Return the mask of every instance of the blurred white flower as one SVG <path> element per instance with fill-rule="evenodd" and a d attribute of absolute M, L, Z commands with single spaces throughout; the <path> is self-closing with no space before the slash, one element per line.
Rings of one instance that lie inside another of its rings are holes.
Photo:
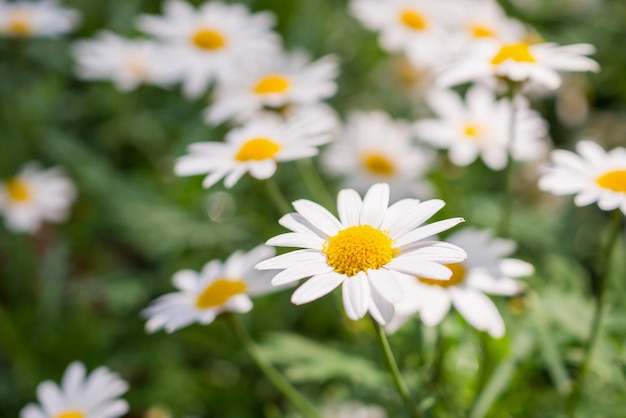
<path fill-rule="evenodd" d="M 366 405 L 356 402 L 345 402 L 341 403 L 327 405 L 322 409 L 322 413 L 325 418 L 387 418 L 387 415 L 384 409 L 378 406 L 372 405 Z"/>
<path fill-rule="evenodd" d="M 205 114 L 208 122 L 216 124 L 232 119 L 238 122 L 247 121 L 258 115 L 265 110 L 293 113 L 295 107 L 304 107 L 314 105 L 325 99 L 334 95 L 337 89 L 335 79 L 338 73 L 338 67 L 336 58 L 332 56 L 327 56 L 311 63 L 305 53 L 299 52 L 290 54 L 283 54 L 265 65 L 243 68 L 231 78 L 218 86 L 213 103 L 207 109 Z"/>
<path fill-rule="evenodd" d="M 140 16 L 138 22 L 139 28 L 146 33 L 154 36 L 171 47 L 171 55 L 167 58 L 180 64 L 184 92 L 187 97 L 196 97 L 205 91 L 209 84 L 216 79 L 222 81 L 245 68 L 254 67 L 270 60 L 277 55 L 280 48 L 280 38 L 270 30 L 274 23 L 274 16 L 267 12 L 251 14 L 246 7 L 240 4 L 228 5 L 218 1 L 205 2 L 197 9 L 183 0 L 168 0 L 164 6 L 165 16 Z"/>
<path fill-rule="evenodd" d="M 387 182 L 392 190 L 391 200 L 407 197 L 417 197 L 422 198 L 430 195 L 431 186 L 422 178 L 431 166 L 435 155 L 431 150 L 414 144 L 414 134 L 410 124 L 403 121 L 394 121 L 386 113 L 379 111 L 353 112 L 348 115 L 346 126 L 324 152 L 322 162 L 327 171 L 331 174 L 345 176 L 344 185 L 363 193 L 376 182 Z"/>
<path fill-rule="evenodd" d="M 506 295 L 515 295 L 523 291 L 523 286 L 515 279 L 533 274 L 534 270 L 533 266 L 521 260 L 506 257 L 515 252 L 516 246 L 515 241 L 495 238 L 490 231 L 466 228 L 451 235 L 446 241 L 467 250 L 467 259 L 463 262 L 446 265 L 454 272 L 449 281 L 435 281 L 418 275 L 402 277 L 400 281 L 404 296 L 402 300 L 394 306 L 396 314 L 386 329 L 392 333 L 415 313 L 419 313 L 422 321 L 428 326 L 434 326 L 440 323 L 453 305 L 470 324 L 477 329 L 488 332 L 494 338 L 502 337 L 505 332 L 504 323 L 495 305 L 485 294 Z"/>
<path fill-rule="evenodd" d="M 299 200 L 292 203 L 297 213 L 286 214 L 278 223 L 292 231 L 269 239 L 266 245 L 304 248 L 258 263 L 256 269 L 283 269 L 272 280 L 272 284 L 277 286 L 296 282 L 304 278 L 309 278 L 292 294 L 291 301 L 298 306 L 320 298 L 342 285 L 343 306 L 348 317 L 356 321 L 369 313 L 380 324 L 386 324 L 394 314 L 393 304 L 402 298 L 402 290 L 399 285 L 399 277 L 402 273 L 411 274 L 442 280 L 448 279 L 452 272 L 442 264 L 459 262 L 465 259 L 465 252 L 452 244 L 423 240 L 463 222 L 462 218 L 447 219 L 425 226 L 421 225 L 446 204 L 440 200 L 420 201 L 416 199 L 403 199 L 389 207 L 389 185 L 382 183 L 371 186 L 363 200 L 354 189 L 344 189 L 339 192 L 337 205 L 339 220 L 323 207 L 309 200 Z"/>
<path fill-rule="evenodd" d="M 600 208 L 605 211 L 619 209 L 626 215 L 626 148 L 619 147 L 607 152 L 600 145 L 590 140 L 579 141 L 576 147 L 577 153 L 564 150 L 554 150 L 551 155 L 553 165 L 548 167 L 539 181 L 539 186 L 542 190 L 550 192 L 556 195 L 576 195 L 574 201 L 577 206 L 585 206 L 596 202 Z"/>
<path fill-rule="evenodd" d="M 78 25 L 80 16 L 78 12 L 74 10 L 60 7 L 56 0 L 49 0 L 31 1 L 19 0 L 15 2 L 8 2 L 4 0 L 0 0 L 0 35 L 15 37 L 55 37 L 72 31 Z"/>
<path fill-rule="evenodd" d="M 516 97 L 515 127 L 514 140 L 510 148 L 511 101 L 506 98 L 497 100 L 493 91 L 486 86 L 476 85 L 467 92 L 465 103 L 456 92 L 449 90 L 435 90 L 427 94 L 426 100 L 432 110 L 438 118 L 421 120 L 415 123 L 415 130 L 418 138 L 436 147 L 449 150 L 449 158 L 455 165 L 462 166 L 468 165 L 480 157 L 490 169 L 499 170 L 507 165 L 509 149 L 512 158 L 522 161 L 535 160 L 544 156 L 547 151 L 546 138 L 548 134 L 547 124 L 538 113 L 529 108 L 527 100 L 521 96 Z"/>
<path fill-rule="evenodd" d="M 534 82 L 546 88 L 553 90 L 559 87 L 561 80 L 559 71 L 590 71 L 597 72 L 600 68 L 597 62 L 586 56 L 595 52 L 594 46 L 587 44 L 575 44 L 562 47 L 552 43 L 531 44 L 522 41 L 511 43 L 506 43 L 494 40 L 490 42 L 476 43 L 457 59 L 452 60 L 445 64 L 436 80 L 437 86 L 446 87 L 472 81 L 494 82 L 496 78 L 502 78 L 516 82 Z"/>
<path fill-rule="evenodd" d="M 73 47 L 73 54 L 78 66 L 76 72 L 80 78 L 88 80 L 111 80 L 120 91 L 131 91 L 143 83 L 164 86 L 172 85 L 178 78 L 178 67 L 170 61 L 164 46 L 153 41 L 145 40 L 130 40 L 107 31 L 102 31 L 93 39 L 76 42 Z"/>
<path fill-rule="evenodd" d="M 266 179 L 272 177 L 276 171 L 278 162 L 291 161 L 311 157 L 319 153 L 318 147 L 329 141 L 331 137 L 325 132 L 318 132 L 311 123 L 318 122 L 317 118 L 311 120 L 307 117 L 295 118 L 285 121 L 278 117 L 268 115 L 252 120 L 243 126 L 230 131 L 223 142 L 204 142 L 191 144 L 188 148 L 189 154 L 179 158 L 175 166 L 175 173 L 179 176 L 188 176 L 208 173 L 202 187 L 209 188 L 223 178 L 226 188 L 232 188 L 242 176 L 247 173 L 258 179 Z"/>
<path fill-rule="evenodd" d="M 275 254 L 274 249 L 264 246 L 259 246 L 246 253 L 239 251 L 234 253 L 224 262 L 213 260 L 207 263 L 200 272 L 185 270 L 177 272 L 171 280 L 178 291 L 164 295 L 156 299 L 142 313 L 147 319 L 146 330 L 151 333 L 162 329 L 170 333 L 196 322 L 205 325 L 213 322 L 219 313 L 228 312 L 244 313 L 251 310 L 253 305 L 250 296 L 257 296 L 277 291 L 270 283 L 273 272 L 259 272 L 254 269 L 255 264 Z"/>
<path fill-rule="evenodd" d="M 0 183 L 0 213 L 4 216 L 7 228 L 15 232 L 36 233 L 44 221 L 63 222 L 68 216 L 70 207 L 76 197 L 76 190 L 74 185 L 61 168 L 53 168 L 43 171 L 38 163 L 27 163 L 16 176 Z"/>
<path fill-rule="evenodd" d="M 404 52 L 413 64 L 421 68 L 438 63 L 448 52 L 450 45 L 447 41 L 449 33 L 449 27 L 455 20 L 457 14 L 453 5 L 449 1 L 443 0 L 434 1 L 430 0 L 352 0 L 350 4 L 351 13 L 368 29 L 380 32 L 379 41 L 383 49 L 392 52 Z"/>
<path fill-rule="evenodd" d="M 128 410 L 128 405 L 126 401 L 118 398 L 128 390 L 128 384 L 115 373 L 111 372 L 108 368 L 102 366 L 94 370 L 91 374 L 87 376 L 85 365 L 79 362 L 73 362 L 67 367 L 60 386 L 51 381 L 45 381 L 39 384 L 37 391 L 40 405 L 30 404 L 24 407 L 20 413 L 20 418 L 118 418 L 126 414 Z"/>

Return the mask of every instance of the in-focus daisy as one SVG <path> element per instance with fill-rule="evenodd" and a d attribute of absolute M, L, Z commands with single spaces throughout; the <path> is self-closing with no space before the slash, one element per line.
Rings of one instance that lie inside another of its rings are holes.
<path fill-rule="evenodd" d="M 224 262 L 213 260 L 206 264 L 200 272 L 189 270 L 183 270 L 176 273 L 173 277 L 173 284 L 179 291 L 164 295 L 152 302 L 150 306 L 143 311 L 143 315 L 148 318 L 145 329 L 149 332 L 155 332 L 162 329 L 170 333 L 193 323 L 209 324 L 222 312 L 246 313 L 252 309 L 252 302 L 249 296 L 258 296 L 275 291 L 271 284 L 271 278 L 274 272 L 259 272 L 254 269 L 255 264 L 275 254 L 274 249 L 264 246 L 259 246 L 247 253 L 240 251 L 234 253 Z"/>
<path fill-rule="evenodd" d="M 516 100 L 514 141 L 509 148 L 510 138 L 511 100 L 504 98 L 497 101 L 493 91 L 485 86 L 478 85 L 467 91 L 465 103 L 456 92 L 445 90 L 432 91 L 426 96 L 427 103 L 438 118 L 420 120 L 414 125 L 418 138 L 436 147 L 448 149 L 450 159 L 455 165 L 466 166 L 480 157 L 492 170 L 499 170 L 507 166 L 507 155 L 510 151 L 512 158 L 523 161 L 540 159 L 546 152 L 547 124 L 538 113 L 529 108 L 528 102 L 520 95 Z"/>
<path fill-rule="evenodd" d="M 153 41 L 145 40 L 129 40 L 108 31 L 103 31 L 98 34 L 95 39 L 79 41 L 74 45 L 73 52 L 78 65 L 77 73 L 80 78 L 90 80 L 111 80 L 120 91 L 130 91 L 143 83 L 167 86 L 177 81 L 178 77 L 178 67 L 170 60 L 164 46 Z"/>
<path fill-rule="evenodd" d="M 457 0 L 455 3 L 459 18 L 456 23 L 459 35 L 459 44 L 462 49 L 472 43 L 496 39 L 506 42 L 517 42 L 523 40 L 527 33 L 523 25 L 518 21 L 507 17 L 503 10 L 495 0 Z"/>
<path fill-rule="evenodd" d="M 67 218 L 70 207 L 76 197 L 76 190 L 74 185 L 61 168 L 54 168 L 43 171 L 37 163 L 29 163 L 14 177 L 0 183 L 0 213 L 4 216 L 7 228 L 15 232 L 35 233 L 44 221 L 61 222 Z"/>
<path fill-rule="evenodd" d="M 219 86 L 215 94 L 214 103 L 206 110 L 206 118 L 209 123 L 217 124 L 232 119 L 239 122 L 249 120 L 265 110 L 292 113 L 295 107 L 311 106 L 335 94 L 337 87 L 335 80 L 338 73 L 338 67 L 336 59 L 332 56 L 327 56 L 311 63 L 306 55 L 300 51 L 292 54 L 283 54 L 264 66 L 243 68 L 240 72 Z"/>
<path fill-rule="evenodd" d="M 20 413 L 20 418 L 117 418 L 126 414 L 128 410 L 127 401 L 118 398 L 128 390 L 128 384 L 115 373 L 111 372 L 108 368 L 102 366 L 94 370 L 91 374 L 87 375 L 85 366 L 79 362 L 73 362 L 68 367 L 65 372 L 60 386 L 51 381 L 44 381 L 38 386 L 37 391 L 40 405 L 30 404 L 23 408 Z"/>
<path fill-rule="evenodd" d="M 392 193 L 391 200 L 411 196 L 423 197 L 429 194 L 429 184 L 421 179 L 431 166 L 435 155 L 429 150 L 413 144 L 414 134 L 409 123 L 402 121 L 394 121 L 386 113 L 380 111 L 354 112 L 349 114 L 345 128 L 323 154 L 323 163 L 329 173 L 346 177 L 345 182 L 346 186 L 364 193 L 373 183 L 384 182 L 389 183 Z"/>
<path fill-rule="evenodd" d="M 447 87 L 465 82 L 474 81 L 494 82 L 498 77 L 515 82 L 534 82 L 548 89 L 557 89 L 562 81 L 558 72 L 583 71 L 599 71 L 599 64 L 587 56 L 595 51 L 594 46 L 587 44 L 577 44 L 565 46 L 561 46 L 551 43 L 530 44 L 524 41 L 509 43 L 494 41 L 475 44 L 457 59 L 448 62 L 435 82 L 442 87 Z"/>
<path fill-rule="evenodd" d="M 400 281 L 403 291 L 404 297 L 395 307 L 397 314 L 386 329 L 393 332 L 411 316 L 418 312 L 422 321 L 429 326 L 434 326 L 440 323 L 453 305 L 466 320 L 475 328 L 487 332 L 493 337 L 498 338 L 504 335 L 505 331 L 504 323 L 495 304 L 484 294 L 504 295 L 508 296 L 518 294 L 523 290 L 523 286 L 515 279 L 533 274 L 533 266 L 521 260 L 506 257 L 515 251 L 516 245 L 514 241 L 494 238 L 490 231 L 466 228 L 451 235 L 447 240 L 451 243 L 465 249 L 468 256 L 465 261 L 447 266 L 454 272 L 449 281 L 434 281 L 419 275 L 403 276 Z"/>
<path fill-rule="evenodd" d="M 179 158 L 175 166 L 175 173 L 180 176 L 187 176 L 209 173 L 202 185 L 207 189 L 223 178 L 226 187 L 231 188 L 246 172 L 258 179 L 269 179 L 276 171 L 278 162 L 290 161 L 314 156 L 318 154 L 318 147 L 331 139 L 327 133 L 320 133 L 311 127 L 311 121 L 307 118 L 284 121 L 276 116 L 264 116 L 253 120 L 242 127 L 230 131 L 225 138 L 226 142 L 204 142 L 192 144 L 188 147 L 189 154 Z"/>
<path fill-rule="evenodd" d="M 596 202 L 601 209 L 607 211 L 619 209 L 626 215 L 626 148 L 619 147 L 607 152 L 598 144 L 590 140 L 579 141 L 576 147 L 577 153 L 564 150 L 554 150 L 551 155 L 553 165 L 547 169 L 539 181 L 539 188 L 557 195 L 576 195 L 574 201 L 577 206 L 585 206 Z"/>
<path fill-rule="evenodd" d="M 444 56 L 449 45 L 446 41 L 448 33 L 447 24 L 456 13 L 447 1 L 415 0 L 352 0 L 350 6 L 352 13 L 368 29 L 380 32 L 379 42 L 384 49 L 393 52 L 404 52 L 414 65 L 421 67 L 429 66 L 438 62 L 440 58 Z"/>
<path fill-rule="evenodd" d="M 19 0 L 15 2 L 8 2 L 4 0 L 0 0 L 0 35 L 15 37 L 35 37 L 39 36 L 48 37 L 53 37 L 64 34 L 73 30 L 79 22 L 79 15 L 77 11 L 60 7 L 56 0 L 51 0 L 29 1 Z"/>
<path fill-rule="evenodd" d="M 399 284 L 401 274 L 409 274 L 439 280 L 447 280 L 452 272 L 442 264 L 458 263 L 466 258 L 465 252 L 457 246 L 442 242 L 423 240 L 462 222 L 462 218 L 449 219 L 422 226 L 424 222 L 432 216 L 446 204 L 440 200 L 430 200 L 422 202 L 416 199 L 403 199 L 389 207 L 389 186 L 383 183 L 371 186 L 363 200 L 353 188 L 339 191 L 337 206 L 339 215 L 339 220 L 323 207 L 311 201 L 301 199 L 292 203 L 297 213 L 286 214 L 278 223 L 293 231 L 271 238 L 267 245 L 303 248 L 259 263 L 256 267 L 260 269 L 282 269 L 272 280 L 272 284 L 277 286 L 296 282 L 304 278 L 309 278 L 292 294 L 291 301 L 297 305 L 307 303 L 322 297 L 341 285 L 344 308 L 349 318 L 356 320 L 368 313 L 379 323 L 385 325 L 394 314 L 393 304 L 402 299 L 402 290 Z"/>
<path fill-rule="evenodd" d="M 279 52 L 280 38 L 270 30 L 274 23 L 274 16 L 267 12 L 251 14 L 246 7 L 240 4 L 228 5 L 218 1 L 205 2 L 197 9 L 183 0 L 168 0 L 164 7 L 165 15 L 161 17 L 153 16 L 141 16 L 138 22 L 140 29 L 171 46 L 173 52 L 170 58 L 180 65 L 184 93 L 189 97 L 196 97 L 205 91 L 210 82 L 216 79 L 223 80 L 245 67 L 254 67 L 271 59 Z"/>

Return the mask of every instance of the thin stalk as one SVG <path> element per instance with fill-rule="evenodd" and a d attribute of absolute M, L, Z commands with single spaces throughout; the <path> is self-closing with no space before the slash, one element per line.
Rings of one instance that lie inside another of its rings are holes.
<path fill-rule="evenodd" d="M 512 158 L 513 146 L 515 140 L 516 118 L 516 109 L 515 100 L 519 85 L 516 83 L 511 82 L 509 86 L 508 98 L 510 102 L 510 114 L 509 129 L 507 141 L 505 148 L 507 156 L 507 163 L 504 174 L 505 182 L 505 192 L 503 206 L 503 210 L 498 231 L 499 236 L 504 238 L 509 236 L 513 207 L 514 181 L 514 159 Z"/>
<path fill-rule="evenodd" d="M 281 214 L 286 214 L 292 211 L 291 206 L 280 189 L 273 177 L 271 177 L 263 181 L 263 182 L 270 197 L 274 204 Z"/>
<path fill-rule="evenodd" d="M 335 204 L 335 200 L 328 190 L 323 180 L 320 176 L 311 159 L 297 160 L 297 166 L 301 176 L 307 188 L 316 201 L 323 205 L 328 209 L 332 210 Z"/>
<path fill-rule="evenodd" d="M 410 416 L 414 418 L 421 418 L 421 414 L 418 410 L 409 392 L 407 385 L 401 375 L 386 335 L 381 325 L 372 318 L 371 317 L 375 330 L 376 336 L 384 358 L 386 366 L 401 397 Z"/>
<path fill-rule="evenodd" d="M 618 210 L 614 210 L 612 214 L 612 221 L 610 225 L 609 236 L 605 248 L 603 252 L 604 258 L 600 267 L 599 284 L 596 296 L 595 305 L 588 339 L 585 347 L 585 351 L 584 355 L 577 378 L 573 382 L 572 389 L 566 403 L 566 413 L 572 418 L 576 416 L 576 410 L 581 399 L 583 390 L 584 382 L 590 366 L 594 348 L 600 334 L 602 320 L 606 304 L 606 291 L 609 282 L 610 266 L 613 253 L 621 231 L 622 221 L 622 213 Z"/>
<path fill-rule="evenodd" d="M 245 328 L 237 316 L 232 314 L 225 314 L 223 317 L 234 335 L 240 341 L 244 348 L 259 368 L 276 388 L 282 393 L 303 416 L 307 418 L 322 418 L 313 405 L 305 398 L 301 395 L 299 391 L 292 386 L 278 370 L 274 368 L 271 364 L 262 354 L 245 329 Z"/>

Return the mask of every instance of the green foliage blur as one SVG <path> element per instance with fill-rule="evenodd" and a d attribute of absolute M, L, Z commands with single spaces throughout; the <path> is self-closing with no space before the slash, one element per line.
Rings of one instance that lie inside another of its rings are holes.
<path fill-rule="evenodd" d="M 156 296 L 172 291 L 171 274 L 183 268 L 200 269 L 209 259 L 226 257 L 237 249 L 248 250 L 283 230 L 276 222 L 280 215 L 256 180 L 245 177 L 229 192 L 220 184 L 208 190 L 201 189 L 201 177 L 179 178 L 172 173 L 173 162 L 191 142 L 222 139 L 227 127 L 207 127 L 200 115 L 208 100 L 186 101 L 178 91 L 145 86 L 131 93 L 120 93 L 108 82 L 80 82 L 74 75 L 69 48 L 72 41 L 90 37 L 105 28 L 127 36 L 139 35 L 133 24 L 138 13 L 160 14 L 161 2 L 134 0 L 65 0 L 62 4 L 80 10 L 84 20 L 77 32 L 59 39 L 0 39 L 0 179 L 10 178 L 27 161 L 38 160 L 46 167 L 64 166 L 80 192 L 68 223 L 47 226 L 35 236 L 15 234 L 0 226 L 0 418 L 14 418 L 25 404 L 36 400 L 36 386 L 45 379 L 59 381 L 66 366 L 74 360 L 84 361 L 90 370 L 102 364 L 120 373 L 132 388 L 124 397 L 132 407 L 127 417 L 213 417 L 228 418 L 297 416 L 280 394 L 264 377 L 220 320 L 208 326 L 194 325 L 172 334 L 146 334 L 140 312 Z M 518 256 L 537 267 L 524 296 L 496 300 L 507 325 L 507 336 L 497 341 L 471 328 L 454 312 L 436 329 L 425 328 L 415 319 L 389 338 L 409 385 L 432 417 L 524 417 L 561 417 L 571 378 L 576 376 L 588 330 L 608 216 L 594 206 L 576 209 L 569 198 L 556 199 L 536 189 L 537 166 L 523 168 L 515 180 L 517 199 L 511 235 L 519 244 Z M 241 317 L 264 353 L 319 407 L 349 400 L 384 406 L 390 418 L 403 417 L 402 405 L 385 370 L 369 321 L 352 322 L 345 317 L 337 294 L 300 307 L 290 304 L 290 290 L 256 299 L 253 311 Z M 533 25 L 545 40 L 561 43 L 589 42 L 599 49 L 594 58 L 603 66 L 600 74 L 567 76 L 559 94 L 536 99 L 533 105 L 548 119 L 555 147 L 570 149 L 581 138 L 592 137 L 608 148 L 626 144 L 626 50 L 626 2 L 619 0 L 522 0 L 502 3 L 508 13 Z M 380 50 L 376 37 L 348 14 L 346 0 L 250 0 L 241 2 L 255 11 L 270 10 L 279 18 L 277 28 L 288 49 L 303 48 L 316 58 L 332 52 L 341 58 L 339 92 L 329 103 L 342 115 L 357 109 L 383 109 L 396 118 L 414 119 L 427 114 L 419 81 L 407 76 L 406 62 Z M 580 409 L 582 417 L 626 417 L 626 280 L 626 248 L 619 244 L 612 271 L 608 310 Z M 440 217 L 463 216 L 469 225 L 495 229 L 501 214 L 503 176 L 477 162 L 464 169 L 444 163 L 430 176 L 447 204 Z M 276 179 L 289 199 L 310 198 L 293 162 L 280 166 Z M 327 177 L 327 185 L 335 194 L 340 181 Z"/>

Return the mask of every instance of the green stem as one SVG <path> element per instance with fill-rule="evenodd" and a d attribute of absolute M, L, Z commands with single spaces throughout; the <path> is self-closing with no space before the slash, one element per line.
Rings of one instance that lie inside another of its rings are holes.
<path fill-rule="evenodd" d="M 510 82 L 509 91 L 507 96 L 510 102 L 511 110 L 510 116 L 508 137 L 506 145 L 507 163 L 504 174 L 505 182 L 505 191 L 502 216 L 498 230 L 499 236 L 504 238 L 509 236 L 513 207 L 514 181 L 514 160 L 512 157 L 513 147 L 515 139 L 516 119 L 516 109 L 515 100 L 519 86 L 517 83 Z"/>
<path fill-rule="evenodd" d="M 263 182 L 269 195 L 271 199 L 274 203 L 281 214 L 286 214 L 292 212 L 291 206 L 280 189 L 273 177 L 271 177 L 263 181 Z"/>
<path fill-rule="evenodd" d="M 618 210 L 614 210 L 612 214 L 612 221 L 606 246 L 603 252 L 604 258 L 600 267 L 599 282 L 591 326 L 588 339 L 585 347 L 585 351 L 578 375 L 573 383 L 571 392 L 566 404 L 566 411 L 569 417 L 575 417 L 577 408 L 582 396 L 583 389 L 585 378 L 589 370 L 594 348 L 600 335 L 601 325 L 606 303 L 606 291 L 609 282 L 610 266 L 613 253 L 621 231 L 622 221 L 623 214 Z"/>
<path fill-rule="evenodd" d="M 305 185 L 315 200 L 324 206 L 332 211 L 335 205 L 335 200 L 328 190 L 323 180 L 320 176 L 311 159 L 297 160 L 297 166 Z"/>
<path fill-rule="evenodd" d="M 261 370 L 277 389 L 283 393 L 283 394 L 302 415 L 307 418 L 322 418 L 313 405 L 305 398 L 285 379 L 283 375 L 268 362 L 262 355 L 259 349 L 248 334 L 243 325 L 237 316 L 232 314 L 225 314 L 223 317 L 234 335 L 241 343 L 247 352 Z"/>
<path fill-rule="evenodd" d="M 386 335 L 382 326 L 371 317 L 375 330 L 376 336 L 384 358 L 386 366 L 401 397 L 410 416 L 414 418 L 420 418 L 421 414 L 418 410 L 412 399 L 407 386 L 400 373 L 398 366 L 396 362 Z"/>

